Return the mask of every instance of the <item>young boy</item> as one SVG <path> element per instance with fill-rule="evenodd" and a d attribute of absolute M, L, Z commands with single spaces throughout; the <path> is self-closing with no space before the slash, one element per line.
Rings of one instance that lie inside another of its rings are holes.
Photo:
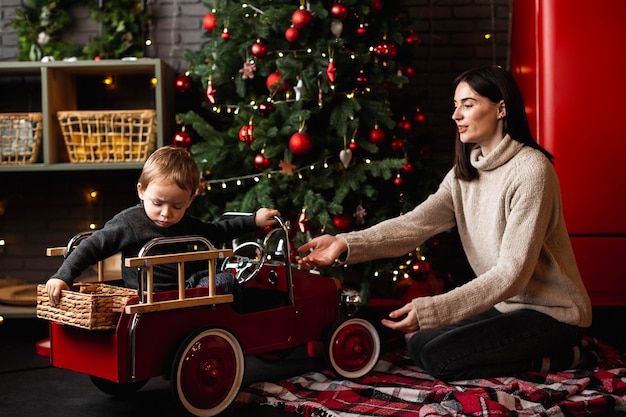
<path fill-rule="evenodd" d="M 191 154 L 184 149 L 172 146 L 167 146 L 158 149 L 146 160 L 137 185 L 138 196 L 141 202 L 136 206 L 123 210 L 106 223 L 102 229 L 96 231 L 78 245 L 67 257 L 59 269 L 46 283 L 46 290 L 53 304 L 58 304 L 62 289 L 68 290 L 75 279 L 88 267 L 119 252 L 122 256 L 122 278 L 126 287 L 137 288 L 137 268 L 125 268 L 124 258 L 137 256 L 140 248 L 153 238 L 192 235 L 198 235 L 207 238 L 216 248 L 246 233 L 251 232 L 276 223 L 274 216 L 281 215 L 277 210 L 261 208 L 253 215 L 237 217 L 233 219 L 216 222 L 204 222 L 186 213 L 198 190 L 200 177 L 198 168 Z M 177 265 L 155 265 L 154 270 L 154 291 L 172 290 L 177 288 Z M 185 265 L 186 277 L 207 267 L 207 262 Z M 172 247 L 157 247 L 148 254 L 152 255 L 166 252 L 174 252 Z M 176 252 L 184 251 L 187 247 L 176 247 Z"/>

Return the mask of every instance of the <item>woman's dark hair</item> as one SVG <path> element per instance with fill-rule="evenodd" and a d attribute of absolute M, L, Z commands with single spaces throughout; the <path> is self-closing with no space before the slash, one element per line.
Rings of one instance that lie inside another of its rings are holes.
<path fill-rule="evenodd" d="M 462 82 L 466 82 L 476 93 L 488 99 L 495 104 L 503 100 L 505 104 L 506 112 L 504 119 L 504 133 L 509 134 L 512 139 L 531 147 L 539 150 L 553 163 L 553 155 L 537 143 L 531 133 L 522 95 L 514 78 L 508 71 L 498 67 L 484 67 L 465 71 L 456 78 L 453 84 L 454 90 Z M 455 146 L 454 167 L 456 176 L 461 179 L 470 181 L 478 177 L 478 171 L 470 164 L 470 152 L 474 145 L 470 143 L 462 143 L 457 132 Z"/>

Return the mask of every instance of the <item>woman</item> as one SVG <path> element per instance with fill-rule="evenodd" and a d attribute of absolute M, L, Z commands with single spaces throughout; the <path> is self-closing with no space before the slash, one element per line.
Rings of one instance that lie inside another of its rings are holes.
<path fill-rule="evenodd" d="M 453 121 L 458 125 L 454 166 L 447 174 L 436 192 L 406 215 L 387 220 L 365 230 L 331 236 L 320 236 L 301 246 L 299 252 L 311 252 L 297 260 L 305 268 L 330 265 L 337 261 L 355 263 L 378 258 L 399 256 L 409 252 L 433 236 L 457 226 L 465 253 L 477 278 L 444 294 L 417 298 L 392 313 L 381 323 L 389 328 L 406 332 L 409 352 L 413 362 L 441 380 L 453 380 L 508 375 L 529 371 L 552 371 L 582 366 L 585 355 L 581 339 L 585 329 L 591 324 L 591 304 L 579 274 L 562 212 L 559 182 L 552 165 L 552 155 L 535 142 L 531 134 L 521 94 L 511 74 L 501 68 L 488 67 L 465 71 L 455 81 Z"/>

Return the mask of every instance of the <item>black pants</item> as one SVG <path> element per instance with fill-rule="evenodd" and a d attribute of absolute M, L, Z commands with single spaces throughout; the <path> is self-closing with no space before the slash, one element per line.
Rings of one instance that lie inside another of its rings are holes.
<path fill-rule="evenodd" d="M 240 286 L 234 275 L 228 272 L 222 271 L 218 271 L 215 275 L 216 288 L 220 289 L 226 294 L 239 294 Z M 209 283 L 208 270 L 194 272 L 185 282 L 185 288 L 208 287 Z"/>
<path fill-rule="evenodd" d="M 483 313 L 469 318 L 452 325 L 432 330 L 416 332 L 408 341 L 408 349 L 414 363 L 429 372 L 432 376 L 445 381 L 513 375 L 523 372 L 541 370 L 542 362 L 551 357 L 561 359 L 562 369 L 567 369 L 571 363 L 572 348 L 579 344 L 584 332 L 583 328 L 562 323 L 545 314 L 532 310 L 520 310 L 509 313 L 501 313 L 494 308 Z M 552 366 L 560 362 L 553 360 Z"/>

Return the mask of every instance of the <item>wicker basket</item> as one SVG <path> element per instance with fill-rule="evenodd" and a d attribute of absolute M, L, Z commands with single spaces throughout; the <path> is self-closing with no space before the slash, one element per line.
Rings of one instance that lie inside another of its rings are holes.
<path fill-rule="evenodd" d="M 156 140 L 156 112 L 152 110 L 135 110 L 129 111 L 122 110 L 118 111 L 59 111 L 57 115 L 63 134 L 71 163 L 143 162 L 154 149 Z"/>
<path fill-rule="evenodd" d="M 91 330 L 110 330 L 115 329 L 120 315 L 129 298 L 137 294 L 137 290 L 100 283 L 79 285 L 79 291 L 63 290 L 59 304 L 53 307 L 43 284 L 37 285 L 37 300 L 36 313 L 37 317 L 73 326 Z"/>
<path fill-rule="evenodd" d="M 42 113 L 34 112 L 32 113 L 8 113 L 0 114 L 0 164 L 10 165 L 9 164 L 17 165 L 34 163 L 38 158 L 42 135 Z"/>

